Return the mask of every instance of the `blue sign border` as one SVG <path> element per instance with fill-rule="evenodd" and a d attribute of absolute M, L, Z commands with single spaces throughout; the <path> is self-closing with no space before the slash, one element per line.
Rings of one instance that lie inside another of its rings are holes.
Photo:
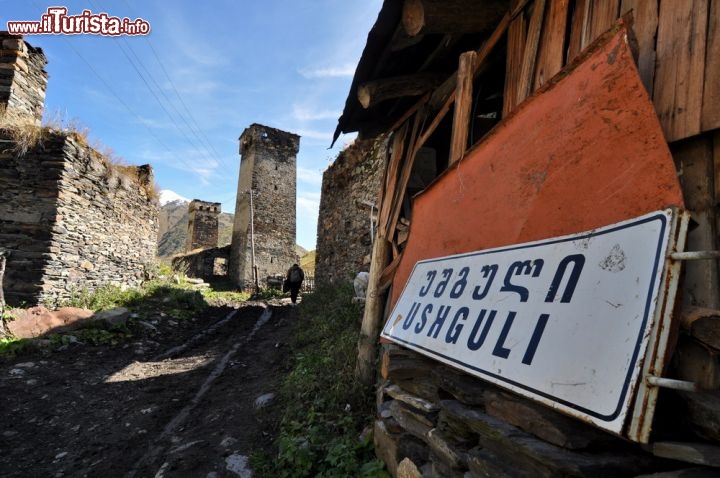
<path fill-rule="evenodd" d="M 528 249 L 540 246 L 549 245 L 586 239 L 597 237 L 620 230 L 655 221 L 660 221 L 661 227 L 656 246 L 654 265 L 650 283 L 648 289 L 642 322 L 618 402 L 615 411 L 608 415 L 603 415 L 575 404 L 510 379 L 437 352 L 428 348 L 382 332 L 382 336 L 395 342 L 411 346 L 412 348 L 424 350 L 431 356 L 440 357 L 447 361 L 460 365 L 465 370 L 470 369 L 499 381 L 527 391 L 602 421 L 610 422 L 615 420 L 621 412 L 636 366 L 648 320 L 653 312 L 651 308 L 654 291 L 657 286 L 658 269 L 665 262 L 661 254 L 668 224 L 668 217 L 666 212 L 659 212 L 611 228 L 579 235 L 575 235 L 560 239 L 553 239 L 504 248 L 500 248 L 418 261 L 410 274 L 411 278 L 418 264 L 425 264 L 442 261 L 449 258 L 458 258 L 480 256 L 500 252 Z M 405 287 L 400 296 L 405 293 Z M 390 316 L 386 326 L 392 318 Z"/>

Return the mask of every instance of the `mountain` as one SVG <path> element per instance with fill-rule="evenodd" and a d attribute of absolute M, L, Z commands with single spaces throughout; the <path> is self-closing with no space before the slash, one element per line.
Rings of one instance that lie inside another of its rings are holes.
<path fill-rule="evenodd" d="M 161 257 L 167 257 L 184 252 L 188 223 L 188 206 L 190 201 L 169 190 L 164 190 L 159 193 L 161 206 L 159 214 L 158 248 L 157 255 Z M 219 218 L 218 245 L 223 246 L 231 243 L 234 215 L 229 213 L 220 213 Z"/>
<path fill-rule="evenodd" d="M 171 190 L 161 190 L 159 193 L 159 202 L 162 207 L 169 203 L 174 202 L 178 202 L 189 203 L 190 200 L 178 194 Z"/>
<path fill-rule="evenodd" d="M 159 230 L 158 235 L 158 248 L 157 255 L 161 258 L 167 258 L 176 254 L 184 252 L 188 225 L 188 206 L 190 201 L 170 190 L 161 190 L 160 195 Z M 231 243 L 234 217 L 232 213 L 220 213 L 219 218 L 218 245 L 223 246 Z M 308 251 L 299 245 L 296 245 L 296 252 L 301 259 L 299 263 L 308 276 L 314 275 L 315 251 Z"/>

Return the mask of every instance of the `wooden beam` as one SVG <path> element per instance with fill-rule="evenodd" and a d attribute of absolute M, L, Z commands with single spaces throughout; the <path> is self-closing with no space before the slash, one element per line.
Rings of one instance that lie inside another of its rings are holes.
<path fill-rule="evenodd" d="M 506 10 L 506 2 L 498 0 L 405 0 L 403 4 L 402 19 L 402 24 L 407 34 L 413 36 L 422 33 L 470 33 L 486 31 L 493 26 Z"/>
<path fill-rule="evenodd" d="M 455 95 L 455 104 L 448 167 L 461 159 L 467 148 L 469 124 L 473 99 L 473 80 L 477 55 L 476 51 L 469 51 L 460 55 L 457 79 L 458 78 Z"/>
<path fill-rule="evenodd" d="M 405 145 L 408 127 L 407 121 L 399 130 L 394 133 L 390 161 L 385 173 L 385 183 L 383 196 L 379 202 L 378 223 L 378 231 L 379 237 L 389 240 L 392 233 L 388 226 L 389 219 L 392 208 L 401 163 L 404 158 Z"/>
<path fill-rule="evenodd" d="M 691 307 L 683 311 L 681 318 L 681 325 L 693 338 L 719 351 L 720 351 L 720 310 L 700 307 Z"/>
<path fill-rule="evenodd" d="M 489 38 L 477 52 L 475 71 L 481 66 L 502 37 L 506 31 L 512 18 L 512 14 L 508 12 L 503 18 Z M 449 95 L 431 123 L 421 135 L 417 143 L 417 148 L 422 147 L 435 130 L 449 110 L 450 107 L 454 101 L 454 88 Z M 455 75 L 446 81 L 456 80 L 457 76 Z M 444 83 L 439 89 L 445 87 Z M 430 102 L 433 102 L 432 96 Z"/>
<path fill-rule="evenodd" d="M 720 1 L 712 1 L 708 27 L 706 60 L 704 82 L 704 94 L 703 94 L 701 126 L 702 131 L 707 131 L 720 128 L 720 55 L 716 52 L 720 51 Z"/>
<path fill-rule="evenodd" d="M 522 65 L 517 91 L 516 106 L 521 103 L 532 93 L 533 80 L 541 31 L 543 22 L 546 0 L 536 0 L 533 6 L 533 10 L 529 24 L 525 47 L 523 56 Z"/>
<path fill-rule="evenodd" d="M 707 135 L 703 135 L 671 146 L 675 162 L 683 173 L 680 177 L 686 208 L 693 212 L 692 216 L 697 226 L 687 233 L 687 250 L 694 251 L 716 250 L 717 246 L 716 240 L 714 167 L 713 146 L 712 138 Z M 683 298 L 684 305 L 720 309 L 720 299 L 718 292 L 720 285 L 717 261 L 704 260 L 706 261 L 689 261 L 684 265 Z"/>
<path fill-rule="evenodd" d="M 362 106 L 366 109 L 389 99 L 411 96 L 419 96 L 431 90 L 440 84 L 445 80 L 445 75 L 433 73 L 423 73 L 419 74 L 401 76 L 370 81 L 363 84 L 358 87 L 357 94 L 358 99 Z"/>

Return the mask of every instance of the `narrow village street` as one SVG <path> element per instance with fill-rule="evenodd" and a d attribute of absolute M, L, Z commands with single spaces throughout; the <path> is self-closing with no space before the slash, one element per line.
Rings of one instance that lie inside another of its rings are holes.
<path fill-rule="evenodd" d="M 288 306 L 270 306 L 257 302 L 246 302 L 238 307 L 210 307 L 200 316 L 184 320 L 173 320 L 166 316 L 157 316 L 154 320 L 131 323 L 134 338 L 125 344 L 93 346 L 68 339 L 66 345 L 50 353 L 37 351 L 0 363 L 0 384 L 3 411 L 0 415 L 0 469 L 4 478 L 17 477 L 249 477 L 248 458 L 252 451 L 271 447 L 272 418 L 267 408 L 287 367 L 288 339 L 297 316 L 295 309 Z"/>

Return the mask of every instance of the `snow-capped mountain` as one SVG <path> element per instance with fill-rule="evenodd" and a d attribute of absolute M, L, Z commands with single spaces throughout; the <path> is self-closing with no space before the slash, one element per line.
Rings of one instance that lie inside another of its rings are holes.
<path fill-rule="evenodd" d="M 182 196 L 171 190 L 164 189 L 159 192 L 159 202 L 162 207 L 169 203 L 174 202 L 180 202 L 189 203 L 190 200 Z"/>

